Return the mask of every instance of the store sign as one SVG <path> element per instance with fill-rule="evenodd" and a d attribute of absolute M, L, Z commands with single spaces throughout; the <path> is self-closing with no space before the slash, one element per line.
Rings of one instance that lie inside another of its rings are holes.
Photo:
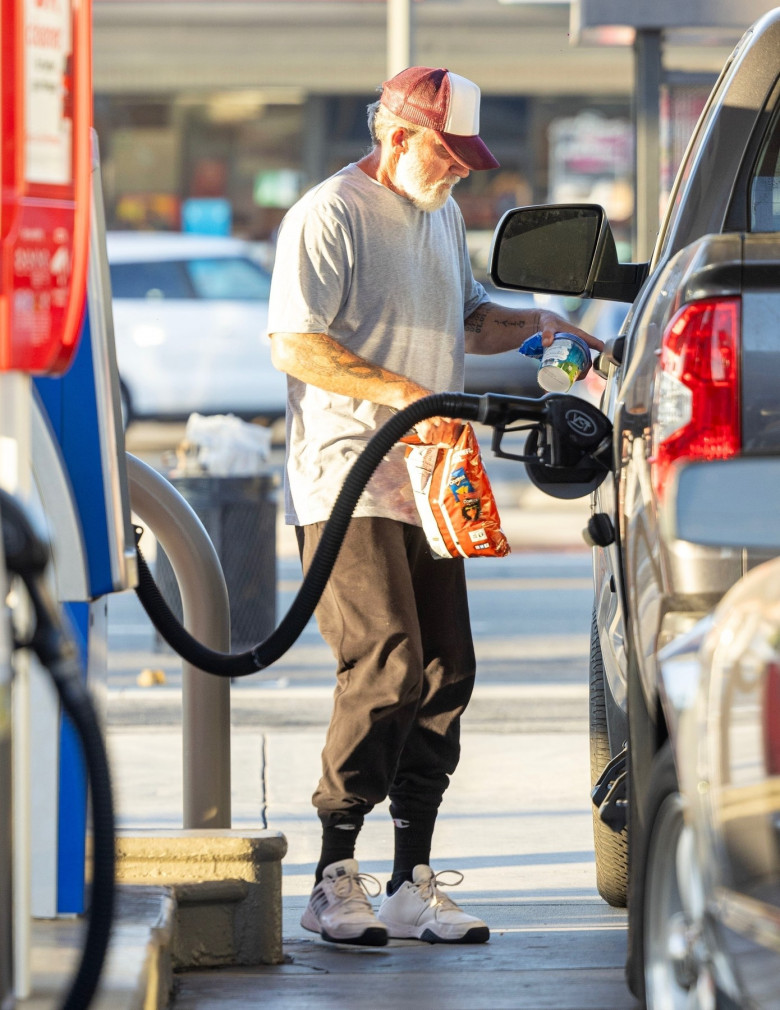
<path fill-rule="evenodd" d="M 232 228 L 232 208 L 230 202 L 223 198 L 191 198 L 184 201 L 181 206 L 181 227 L 184 232 L 207 235 L 230 236 Z"/>
<path fill-rule="evenodd" d="M 625 183 L 632 182 L 634 174 L 634 136 L 631 122 L 622 118 L 609 118 L 595 112 L 585 111 L 575 116 L 554 120 L 549 127 L 549 186 L 548 199 L 553 202 L 588 200 L 606 204 L 603 194 L 615 187 L 615 193 L 622 193 Z"/>
<path fill-rule="evenodd" d="M 256 174 L 253 189 L 253 198 L 256 205 L 263 207 L 287 209 L 295 203 L 300 195 L 303 183 L 302 173 L 291 169 L 264 170 Z"/>

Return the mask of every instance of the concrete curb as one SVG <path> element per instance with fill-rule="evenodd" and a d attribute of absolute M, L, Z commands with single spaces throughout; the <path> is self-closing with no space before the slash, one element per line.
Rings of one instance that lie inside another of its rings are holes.
<path fill-rule="evenodd" d="M 283 958 L 281 928 L 281 862 L 287 851 L 287 841 L 281 833 L 268 830 L 170 830 L 151 829 L 142 831 L 119 831 L 116 845 L 118 879 L 126 884 L 164 886 L 172 892 L 174 908 L 170 953 L 174 970 L 184 970 L 198 967 L 245 966 L 282 963 Z"/>
<path fill-rule="evenodd" d="M 118 886 L 111 941 L 97 992 L 91 1006 L 93 1010 L 165 1010 L 169 1005 L 173 987 L 171 948 L 174 920 L 174 901 L 170 891 L 162 887 L 140 887 Z M 84 942 L 84 926 L 79 920 L 58 918 L 49 920 L 34 919 L 32 930 L 32 963 L 31 996 L 16 1001 L 17 1010 L 49 1010 L 53 1006 L 60 1006 L 72 981 Z"/>

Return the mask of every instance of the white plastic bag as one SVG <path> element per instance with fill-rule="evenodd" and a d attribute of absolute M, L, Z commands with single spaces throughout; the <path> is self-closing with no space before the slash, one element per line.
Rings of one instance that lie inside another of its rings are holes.
<path fill-rule="evenodd" d="M 176 477 L 208 475 L 215 476 L 251 476 L 264 472 L 271 445 L 271 429 L 244 421 L 232 414 L 206 416 L 194 412 L 188 419 L 183 439 L 176 451 L 176 466 L 170 475 Z"/>

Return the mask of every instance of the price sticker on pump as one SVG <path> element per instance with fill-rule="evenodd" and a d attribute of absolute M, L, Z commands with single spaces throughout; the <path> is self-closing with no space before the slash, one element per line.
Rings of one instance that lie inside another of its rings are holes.
<path fill-rule="evenodd" d="M 92 154 L 91 120 L 92 98 L 91 63 L 91 0 L 0 0 L 0 32 L 15 43 L 0 65 L 3 194 L 0 209 L 0 370 L 21 370 L 36 374 L 59 374 L 66 370 L 77 347 L 86 296 Z"/>
<path fill-rule="evenodd" d="M 68 185 L 72 182 L 72 134 L 73 112 L 71 69 L 72 50 L 72 12 L 66 0 L 24 0 L 25 128 L 25 177 L 29 183 Z"/>

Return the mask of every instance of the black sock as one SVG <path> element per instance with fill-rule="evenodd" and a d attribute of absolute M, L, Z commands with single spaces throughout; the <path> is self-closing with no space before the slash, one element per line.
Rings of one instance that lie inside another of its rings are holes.
<path fill-rule="evenodd" d="M 387 893 L 392 895 L 404 882 L 413 880 L 413 868 L 420 864 L 429 865 L 433 833 L 437 811 L 422 813 L 418 812 L 406 818 L 397 816 L 393 816 L 395 845 L 394 852 L 394 860 L 391 879 L 387 886 Z"/>
<path fill-rule="evenodd" d="M 357 837 L 362 824 L 351 821 L 342 821 L 336 824 L 323 825 L 322 836 L 322 842 L 320 859 L 315 872 L 315 884 L 322 879 L 324 869 L 330 864 L 354 857 Z"/>

